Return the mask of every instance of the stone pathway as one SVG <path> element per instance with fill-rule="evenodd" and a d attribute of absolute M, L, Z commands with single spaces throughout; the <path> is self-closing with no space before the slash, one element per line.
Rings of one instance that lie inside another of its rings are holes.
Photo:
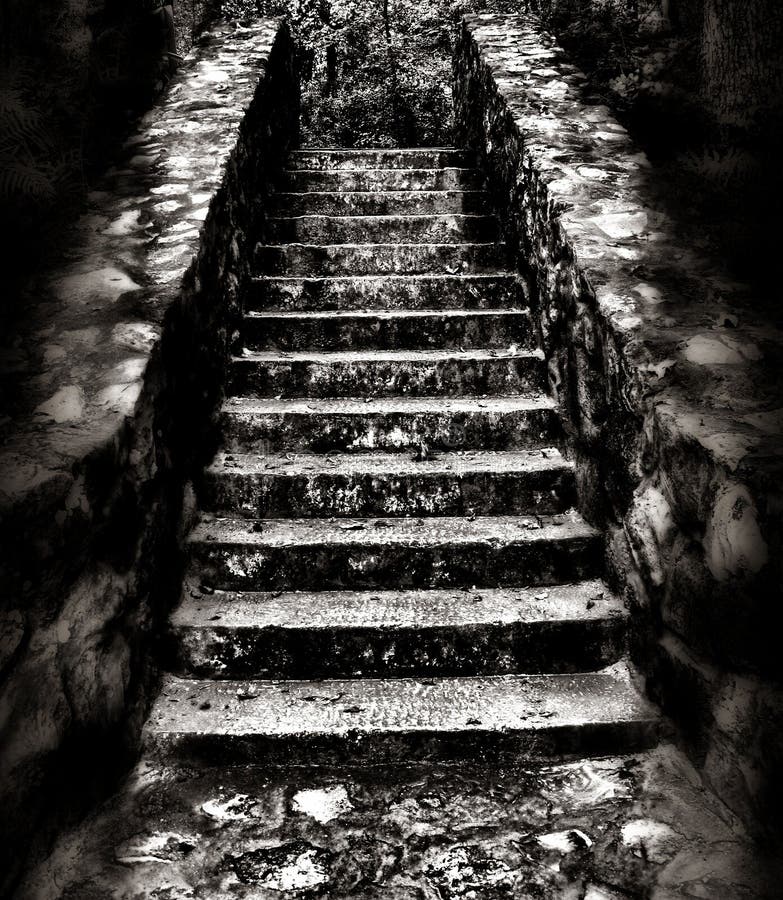
<path fill-rule="evenodd" d="M 64 836 L 53 856 L 26 881 L 17 900 L 250 900 L 319 896 L 393 900 L 436 900 L 517 898 L 543 900 L 686 900 L 771 900 L 780 896 L 781 863 L 761 857 L 725 808 L 702 789 L 697 775 L 677 751 L 665 746 L 643 754 L 540 766 L 520 765 L 495 768 L 484 763 L 331 771 L 300 768 L 284 771 L 258 767 L 202 768 L 145 762 L 134 771 L 120 792 L 81 828 Z"/>
<path fill-rule="evenodd" d="M 20 897 L 219 898 L 310 895 L 401 898 L 530 897 L 594 900 L 628 897 L 772 898 L 764 866 L 748 866 L 751 848 L 728 812 L 702 792 L 692 770 L 670 746 L 654 749 L 662 731 L 658 713 L 643 697 L 625 650 L 626 611 L 601 581 L 602 539 L 574 510 L 573 470 L 558 449 L 559 426 L 520 285 L 509 269 L 496 222 L 469 155 L 453 150 L 403 151 L 303 151 L 292 154 L 261 243 L 224 412 L 224 443 L 199 487 L 200 519 L 189 539 L 189 565 L 180 606 L 172 618 L 172 661 L 146 729 L 147 755 L 118 796 L 81 829 L 65 837 L 51 860 L 30 878 Z"/>

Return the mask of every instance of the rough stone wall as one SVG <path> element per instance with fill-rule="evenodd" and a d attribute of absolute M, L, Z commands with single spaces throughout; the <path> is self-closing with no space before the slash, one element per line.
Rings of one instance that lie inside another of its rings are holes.
<path fill-rule="evenodd" d="M 42 275 L 14 348 L 1 359 L 5 379 L 14 381 L 14 402 L 0 423 L 0 731 L 0 805 L 2 815 L 0 896 L 10 887 L 27 853 L 42 852 L 64 812 L 78 813 L 132 757 L 155 682 L 154 651 L 176 591 L 181 566 L 179 538 L 187 526 L 188 480 L 208 459 L 249 252 L 250 235 L 267 179 L 279 165 L 298 128 L 298 87 L 289 32 L 275 19 L 248 26 L 224 25 L 209 31 L 160 102 L 125 145 L 122 157 L 90 194 L 88 211 L 72 227 L 61 266 Z"/>
<path fill-rule="evenodd" d="M 609 576 L 636 613 L 635 657 L 648 676 L 648 688 L 680 725 L 690 751 L 712 788 L 747 822 L 780 825 L 783 747 L 779 727 L 783 706 L 778 638 L 781 622 L 781 468 L 783 452 L 779 359 L 783 358 L 783 334 L 759 318 L 751 291 L 723 275 L 717 263 L 698 254 L 698 236 L 682 233 L 656 202 L 654 173 L 607 108 L 582 101 L 586 79 L 532 19 L 486 15 L 467 17 L 455 59 L 456 127 L 462 142 L 480 151 L 528 288 L 550 370 L 550 384 L 570 425 L 583 512 L 606 530 Z"/>

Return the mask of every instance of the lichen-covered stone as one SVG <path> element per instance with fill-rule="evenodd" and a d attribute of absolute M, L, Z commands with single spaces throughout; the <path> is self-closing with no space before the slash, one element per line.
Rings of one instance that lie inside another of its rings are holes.
<path fill-rule="evenodd" d="M 486 588 L 440 590 L 332 591 L 270 593 L 217 591 L 204 593 L 198 582 L 187 584 L 180 607 L 173 613 L 172 626 L 177 646 L 177 673 L 205 678 L 226 677 L 256 679 L 260 678 L 395 677 L 409 676 L 584 672 L 613 664 L 623 657 L 626 617 L 622 602 L 608 594 L 602 581 L 586 581 L 575 584 L 506 589 Z"/>
<path fill-rule="evenodd" d="M 543 394 L 532 393 L 527 395 L 497 396 L 490 403 L 478 397 L 410 397 L 347 399 L 321 398 L 284 400 L 229 398 L 223 408 L 227 449 L 245 452 L 308 451 L 312 452 L 394 450 L 426 446 L 435 451 L 524 448 L 540 447 L 542 442 L 548 445 L 560 434 L 557 416 L 551 400 Z"/>
<path fill-rule="evenodd" d="M 219 453 L 203 477 L 200 492 L 201 508 L 209 512 L 271 518 L 315 516 L 356 517 L 415 515 L 437 515 L 458 516 L 524 513 L 548 514 L 564 512 L 574 505 L 573 469 L 554 447 L 541 450 L 502 453 L 482 451 L 438 454 L 431 459 L 415 460 L 398 453 L 350 454 L 335 458 L 309 454 L 268 454 L 262 457 L 233 453 Z"/>
<path fill-rule="evenodd" d="M 280 277 L 261 276 L 250 282 L 246 296 L 246 308 L 250 310 L 273 309 L 284 310 L 307 309 L 416 309 L 497 309 L 527 306 L 523 282 L 512 274 L 484 275 L 465 273 L 442 273 L 444 274 L 373 276 Z"/>
<path fill-rule="evenodd" d="M 389 518 L 381 528 L 362 519 L 339 518 L 270 519 L 259 523 L 243 518 L 220 518 L 206 515 L 189 537 L 190 560 L 209 585 L 219 585 L 231 590 L 303 590 L 378 587 L 496 586 L 572 582 L 601 575 L 597 533 L 576 515 L 534 516 Z"/>
<path fill-rule="evenodd" d="M 283 399 L 298 397 L 338 397 L 511 395 L 531 392 L 541 381 L 543 362 L 541 354 L 534 350 L 521 350 L 517 347 L 496 349 L 320 351 L 281 352 L 274 350 L 255 352 L 247 350 L 231 361 L 230 394 L 252 397 L 279 397 Z"/>

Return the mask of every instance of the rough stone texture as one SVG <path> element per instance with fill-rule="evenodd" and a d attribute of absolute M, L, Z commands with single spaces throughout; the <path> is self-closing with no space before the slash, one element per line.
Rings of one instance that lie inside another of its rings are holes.
<path fill-rule="evenodd" d="M 408 190 L 422 190 L 426 191 L 443 190 L 455 191 L 480 189 L 483 185 L 483 176 L 474 169 L 460 168 L 396 169 L 379 168 L 360 170 L 337 170 L 329 171 L 314 169 L 287 170 L 279 180 L 278 185 L 280 190 L 297 193 L 307 191 L 356 191 L 389 190 L 393 191 Z"/>
<path fill-rule="evenodd" d="M 23 323 L 14 349 L 2 358 L 4 376 L 18 391 L 2 422 L 0 525 L 3 548 L 0 625 L 2 635 L 0 721 L 6 739 L 0 752 L 3 821 L 0 893 L 13 878 L 31 838 L 34 853 L 48 840 L 50 823 L 63 806 L 76 811 L 88 799 L 97 771 L 108 775 L 137 744 L 150 686 L 149 637 L 159 629 L 177 582 L 184 484 L 204 460 L 194 452 L 212 428 L 228 363 L 228 341 L 237 313 L 238 286 L 244 279 L 253 210 L 251 188 L 262 190 L 265 171 L 277 167 L 298 123 L 290 38 L 276 20 L 265 20 L 252 26 L 227 25 L 212 29 L 186 63 L 161 104 L 144 118 L 138 133 L 127 140 L 123 158 L 91 192 L 88 212 L 74 224 L 63 259 L 36 284 L 37 301 Z"/>
<path fill-rule="evenodd" d="M 190 555 L 209 584 L 232 589 L 308 589 L 354 587 L 430 587 L 474 585 L 485 586 L 556 583 L 600 575 L 599 535 L 575 514 L 546 517 L 533 516 L 393 518 L 381 520 L 307 518 L 264 520 L 262 524 L 242 518 L 219 518 L 204 516 L 189 537 Z"/>
<path fill-rule="evenodd" d="M 227 760 L 276 764 L 330 763 L 342 766 L 356 761 L 410 763 L 433 759 L 474 758 L 479 752 L 516 759 L 568 754 L 601 755 L 620 743 L 631 751 L 654 745 L 662 728 L 658 710 L 635 689 L 626 666 L 620 663 L 600 671 L 568 675 L 509 675 L 380 679 L 372 678 L 293 681 L 265 681 L 197 680 L 166 675 L 160 696 L 145 727 L 145 740 L 151 755 L 177 756 L 223 766 Z"/>
<path fill-rule="evenodd" d="M 438 350 L 370 350 L 360 351 L 304 351 L 292 352 L 243 350 L 242 355 L 232 360 L 230 388 L 231 394 L 252 397 L 342 397 L 511 395 L 531 392 L 542 381 L 543 357 L 539 351 L 514 349 Z"/>
<path fill-rule="evenodd" d="M 266 221 L 266 234 L 270 242 L 329 243 L 361 243 L 370 241 L 440 243 L 458 243 L 495 241 L 498 237 L 497 219 L 493 216 L 475 215 L 457 214 L 395 216 L 379 216 L 305 215 L 289 218 L 273 218 Z"/>
<path fill-rule="evenodd" d="M 559 431 L 554 403 L 542 393 L 493 398 L 491 403 L 482 398 L 402 397 L 391 398 L 284 400 L 229 398 L 223 408 L 228 449 L 261 453 L 278 450 L 328 452 L 339 450 L 362 451 L 380 449 L 418 448 L 424 445 L 433 450 L 502 449 L 540 446 L 543 438 L 548 446 Z"/>
<path fill-rule="evenodd" d="M 293 170 L 340 170 L 345 171 L 383 168 L 388 169 L 448 168 L 473 166 L 476 160 L 472 153 L 450 148 L 435 149 L 431 148 L 422 149 L 410 148 L 356 150 L 350 149 L 320 149 L 295 151 L 290 155 L 287 167 Z"/>
<path fill-rule="evenodd" d="M 410 761 L 486 754 L 589 753 L 646 746 L 659 735 L 659 714 L 637 693 L 625 653 L 626 621 L 617 598 L 601 583 L 601 536 L 565 503 L 573 489 L 573 469 L 550 444 L 557 423 L 553 403 L 541 391 L 547 373 L 538 363 L 531 371 L 532 392 L 461 396 L 460 381 L 473 377 L 470 353 L 453 345 L 465 343 L 500 361 L 520 357 L 519 341 L 531 339 L 530 319 L 521 309 L 469 309 L 447 305 L 455 281 L 432 277 L 424 292 L 416 279 L 388 283 L 379 276 L 391 260 L 417 250 L 424 271 L 438 271 L 442 248 L 393 242 L 401 228 L 399 217 L 374 221 L 373 243 L 312 245 L 284 244 L 269 249 L 300 256 L 301 285 L 328 268 L 344 286 L 349 309 L 309 309 L 305 293 L 291 310 L 246 312 L 236 351 L 249 366 L 261 366 L 265 355 L 242 345 L 296 347 L 275 350 L 278 376 L 225 403 L 223 446 L 199 490 L 200 520 L 189 536 L 190 557 L 182 603 L 170 630 L 170 677 L 153 709 L 147 732 L 152 752 L 191 756 L 223 766 L 250 761 L 345 763 L 346 759 Z M 450 353 L 456 395 L 448 396 L 436 380 L 433 396 L 385 395 L 405 378 L 388 379 L 386 363 L 410 365 L 413 355 L 402 347 L 437 348 L 415 351 L 419 361 Z M 317 377 L 317 362 L 339 358 L 345 371 L 362 360 L 363 394 L 335 398 Z M 367 309 L 355 309 L 357 261 L 372 281 Z M 474 288 L 479 249 L 498 250 L 487 244 L 468 246 L 464 278 Z M 320 157 L 357 163 L 383 154 L 325 152 Z M 449 291 L 435 312 L 422 304 L 439 288 Z M 316 192 L 297 195 L 304 210 L 322 195 Z M 552 599 L 544 616 L 526 605 Z M 364 215 L 355 208 L 351 226 L 364 226 Z M 297 375 L 287 360 L 311 364 Z M 431 168 L 441 151 L 427 151 Z M 411 154 L 391 153 L 398 164 Z M 446 190 L 437 204 L 452 204 Z M 433 192 L 417 192 L 427 203 Z"/>
<path fill-rule="evenodd" d="M 729 811 L 706 792 L 689 763 L 669 746 L 641 755 L 538 766 L 523 762 L 493 770 L 481 763 L 472 766 L 392 769 L 381 767 L 336 771 L 305 769 L 277 772 L 268 768 L 200 769 L 144 762 L 127 780 L 113 804 L 100 810 L 80 829 L 64 835 L 51 859 L 25 880 L 17 900 L 106 900 L 186 900 L 196 897 L 224 900 L 253 897 L 288 898 L 316 895 L 373 900 L 537 898 L 541 900 L 694 900 L 778 900 L 782 875 L 779 858 L 760 855 Z"/>
<path fill-rule="evenodd" d="M 432 275 L 336 276 L 303 278 L 259 276 L 249 284 L 246 299 L 246 309 L 360 309 L 370 307 L 377 308 L 437 309 L 450 308 L 502 308 L 508 306 L 525 307 L 524 285 L 513 275 L 473 275 L 452 273 Z"/>
<path fill-rule="evenodd" d="M 458 590 L 319 591 L 310 593 L 202 592 L 197 584 L 188 585 L 181 605 L 171 618 L 179 658 L 178 673 L 215 678 L 230 670 L 234 678 L 298 678 L 530 673 L 590 671 L 616 662 L 625 650 L 626 614 L 620 600 L 607 594 L 601 581 L 589 581 L 541 588 Z"/>
<path fill-rule="evenodd" d="M 425 191 L 406 190 L 402 191 L 335 192 L 279 193 L 275 195 L 274 211 L 282 215 L 292 216 L 314 214 L 335 216 L 348 215 L 380 216 L 467 214 L 486 214 L 488 210 L 486 193 L 480 190 L 460 191 Z"/>
<path fill-rule="evenodd" d="M 764 727 L 765 741 L 747 740 L 748 719 L 736 712 L 738 702 L 768 712 L 781 707 L 779 635 L 781 622 L 781 408 L 779 361 L 783 353 L 782 333 L 757 317 L 749 290 L 722 274 L 715 261 L 698 254 L 698 235 L 684 234 L 659 209 L 651 183 L 655 174 L 607 109 L 584 100 L 585 78 L 531 18 L 479 16 L 466 18 L 456 58 L 456 127 L 465 144 L 479 153 L 505 220 L 506 238 L 528 277 L 532 303 L 549 366 L 551 387 L 572 425 L 582 506 L 593 520 L 609 526 L 608 560 L 643 622 L 660 622 L 663 631 L 675 633 L 712 678 L 677 679 L 667 640 L 653 653 L 641 633 L 638 651 L 667 705 L 685 726 L 702 725 L 687 728 L 695 755 L 713 788 L 748 820 L 779 821 L 783 746 L 773 729 Z"/>
<path fill-rule="evenodd" d="M 400 310 L 260 312 L 247 314 L 243 322 L 244 343 L 247 349 L 275 348 L 284 351 L 315 349 L 324 351 L 374 349 L 462 349 L 471 347 L 496 350 L 531 346 L 533 337 L 528 313 L 524 310 L 509 309 L 505 310 Z"/>
<path fill-rule="evenodd" d="M 300 276 L 316 273 L 323 275 L 345 275 L 452 274 L 470 271 L 472 273 L 496 273 L 505 268 L 505 248 L 500 242 L 473 244 L 407 244 L 311 244 L 259 245 L 256 249 L 256 265 L 270 275 Z M 384 194 L 370 194 L 373 204 Z M 308 199 L 305 209 L 310 210 L 314 208 Z M 439 200 L 437 204 L 442 208 L 450 205 Z M 384 199 L 379 205 L 387 203 Z"/>
<path fill-rule="evenodd" d="M 412 459 L 397 453 L 352 454 L 335 457 L 312 454 L 271 454 L 264 456 L 219 453 L 206 473 L 198 491 L 202 508 L 209 512 L 246 515 L 250 517 L 315 516 L 355 517 L 416 515 L 458 516 L 512 514 L 522 509 L 539 515 L 563 512 L 572 506 L 575 498 L 573 468 L 554 447 L 541 450 L 497 452 L 480 451 L 437 454 L 431 459 Z"/>

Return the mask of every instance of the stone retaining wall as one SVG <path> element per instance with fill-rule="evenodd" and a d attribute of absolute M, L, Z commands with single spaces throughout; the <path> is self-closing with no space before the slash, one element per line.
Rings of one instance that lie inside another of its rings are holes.
<path fill-rule="evenodd" d="M 719 264 L 699 253 L 699 235 L 681 233 L 656 199 L 655 174 L 606 107 L 591 104 L 585 78 L 531 18 L 484 15 L 466 18 L 455 58 L 456 129 L 461 142 L 479 151 L 529 291 L 549 367 L 551 387 L 569 423 L 583 512 L 606 530 L 609 575 L 637 614 L 634 656 L 648 676 L 648 688 L 674 718 L 709 785 L 748 822 L 779 825 L 783 767 L 781 657 L 778 647 L 781 620 L 782 405 L 778 362 L 783 358 L 783 334 L 757 318 L 749 290 L 721 273 Z"/>
<path fill-rule="evenodd" d="M 123 157 L 90 194 L 88 212 L 74 224 L 66 255 L 30 289 L 31 306 L 12 351 L 2 358 L 3 377 L 15 388 L 13 404 L 0 421 L 0 538 L 4 552 L 0 567 L 0 807 L 2 811 L 0 895 L 11 884 L 27 852 L 42 852 L 62 812 L 83 809 L 134 754 L 148 703 L 156 688 L 151 654 L 176 595 L 181 568 L 180 538 L 186 529 L 190 476 L 201 469 L 215 444 L 214 428 L 247 264 L 251 229 L 267 179 L 278 167 L 298 128 L 298 86 L 289 31 L 278 20 L 263 20 L 250 26 L 220 25 L 205 33 L 159 105 L 146 116 L 138 133 L 127 141 Z"/>

